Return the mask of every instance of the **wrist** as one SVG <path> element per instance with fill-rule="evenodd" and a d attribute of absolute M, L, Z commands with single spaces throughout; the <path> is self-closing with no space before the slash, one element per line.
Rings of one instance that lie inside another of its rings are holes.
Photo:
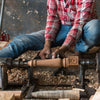
<path fill-rule="evenodd" d="M 64 51 L 64 52 L 68 50 L 67 46 L 66 45 L 62 45 L 59 49 L 60 50 Z"/>
<path fill-rule="evenodd" d="M 51 41 L 50 40 L 46 40 L 44 46 L 44 48 L 51 48 Z"/>

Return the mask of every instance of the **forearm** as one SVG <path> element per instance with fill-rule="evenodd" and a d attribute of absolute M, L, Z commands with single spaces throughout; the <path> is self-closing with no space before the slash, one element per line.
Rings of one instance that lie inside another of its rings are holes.
<path fill-rule="evenodd" d="M 60 25 L 60 21 L 57 10 L 57 6 L 55 0 L 47 0 L 47 18 L 45 32 L 45 39 L 48 40 L 55 41 L 56 36 L 59 30 Z"/>
<path fill-rule="evenodd" d="M 64 45 L 68 46 L 67 47 L 72 45 L 76 43 L 80 38 L 82 35 L 82 31 L 83 27 L 87 22 L 91 20 L 91 11 L 90 13 L 93 2 L 92 0 L 87 1 L 89 0 L 85 1 L 87 2 L 82 2 L 81 0 L 80 4 L 76 5 L 78 6 L 77 13 L 75 17 L 74 23 L 73 26 L 67 36 L 63 44 Z"/>
<path fill-rule="evenodd" d="M 53 16 L 51 16 L 50 14 L 47 18 L 47 22 L 45 32 L 45 39 L 48 40 L 55 41 L 57 35 L 60 27 L 60 21 L 58 17 L 56 16 L 51 15 Z M 56 14 L 55 13 L 55 15 L 56 15 Z"/>
<path fill-rule="evenodd" d="M 50 40 L 45 40 L 44 48 L 51 48 L 52 41 Z"/>

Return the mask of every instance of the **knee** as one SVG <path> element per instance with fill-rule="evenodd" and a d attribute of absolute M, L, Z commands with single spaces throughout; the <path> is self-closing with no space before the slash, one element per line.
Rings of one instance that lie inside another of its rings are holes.
<path fill-rule="evenodd" d="M 27 40 L 27 36 L 24 34 L 22 35 L 17 36 L 12 40 L 16 42 L 19 41 L 21 41 L 19 42 Z"/>
<path fill-rule="evenodd" d="M 100 34 L 100 19 L 96 19 L 89 21 L 84 27 L 84 29 L 87 33 L 87 31 L 91 33 L 91 34 L 95 33 L 93 34 Z"/>
<path fill-rule="evenodd" d="M 85 23 L 84 30 L 92 31 L 95 30 L 98 30 L 96 31 L 100 30 L 100 19 L 94 19 L 90 21 L 86 24 Z"/>
<path fill-rule="evenodd" d="M 10 43 L 9 46 L 14 47 L 12 48 L 17 47 L 23 46 L 23 48 L 25 44 L 26 45 L 28 41 L 29 41 L 25 35 L 18 35 L 20 36 L 16 36 Z"/>
<path fill-rule="evenodd" d="M 86 23 L 84 27 L 86 28 L 87 26 L 87 28 L 96 26 L 100 25 L 100 19 L 94 19 Z"/>

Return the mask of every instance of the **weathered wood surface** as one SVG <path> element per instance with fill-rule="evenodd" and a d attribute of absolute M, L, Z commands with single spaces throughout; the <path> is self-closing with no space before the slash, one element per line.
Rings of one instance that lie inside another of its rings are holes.
<path fill-rule="evenodd" d="M 95 96 L 93 96 L 88 100 L 100 100 L 100 87 L 99 87 L 94 95 Z"/>
<path fill-rule="evenodd" d="M 4 41 L 0 41 L 0 49 L 1 49 L 8 45 L 9 42 Z"/>
<path fill-rule="evenodd" d="M 48 99 L 46 98 L 50 99 L 54 99 L 65 98 L 69 98 L 71 100 L 79 100 L 80 96 L 80 91 L 78 90 L 58 90 L 52 91 L 54 90 L 49 90 L 47 91 L 40 91 L 34 92 L 32 93 L 32 97 L 39 98 L 43 98 Z"/>
<path fill-rule="evenodd" d="M 86 53 L 84 54 L 92 54 L 97 52 L 100 51 L 100 46 L 94 46 L 93 48 L 89 49 L 90 50 Z M 69 50 L 69 51 L 74 52 L 75 52 L 74 47 L 71 47 Z"/>
<path fill-rule="evenodd" d="M 71 100 L 68 98 L 63 98 L 61 99 L 57 99 L 60 100 Z"/>
<path fill-rule="evenodd" d="M 31 33 L 29 32 L 37 31 L 43 29 L 45 29 L 46 21 L 46 6 L 47 0 L 6 0 L 5 14 L 3 24 L 3 30 L 4 30 L 9 33 L 11 38 L 12 38 L 20 34 Z M 96 0 L 97 2 L 97 13 L 100 19 L 100 0 Z M 1 3 L 1 0 L 0 1 Z"/>
<path fill-rule="evenodd" d="M 10 38 L 14 38 L 14 37 L 19 35 L 22 34 L 30 33 L 36 31 L 38 31 L 42 29 L 45 29 L 46 21 L 46 6 L 47 0 L 6 0 L 4 15 L 3 27 L 3 31 L 4 31 L 10 34 Z M 0 0 L 0 8 L 1 6 L 1 1 L 3 0 Z"/>
<path fill-rule="evenodd" d="M 77 56 L 68 56 L 68 57 L 63 59 L 62 62 L 62 66 L 65 67 L 72 69 L 78 68 L 79 64 L 79 57 Z"/>
<path fill-rule="evenodd" d="M 21 95 L 21 91 L 0 91 L 0 100 L 22 100 Z"/>
<path fill-rule="evenodd" d="M 8 94 L 10 93 L 6 94 L 8 93 L 5 94 L 3 93 L 1 94 L 0 95 L 0 100 L 15 100 L 15 97 L 13 93 Z"/>

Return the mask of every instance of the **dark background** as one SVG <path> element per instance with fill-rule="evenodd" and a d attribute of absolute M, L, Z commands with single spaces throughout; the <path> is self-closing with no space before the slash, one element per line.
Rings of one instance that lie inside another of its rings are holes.
<path fill-rule="evenodd" d="M 44 29 L 45 29 L 46 21 L 46 4 L 47 0 L 6 0 L 5 11 L 4 16 L 3 27 L 3 31 L 4 31 L 10 34 L 10 38 L 12 38 L 20 34 L 24 34 L 29 33 L 36 31 L 38 31 Z M 97 0 L 97 13 L 100 17 L 100 0 Z M 1 0 L 0 1 L 1 3 Z"/>

